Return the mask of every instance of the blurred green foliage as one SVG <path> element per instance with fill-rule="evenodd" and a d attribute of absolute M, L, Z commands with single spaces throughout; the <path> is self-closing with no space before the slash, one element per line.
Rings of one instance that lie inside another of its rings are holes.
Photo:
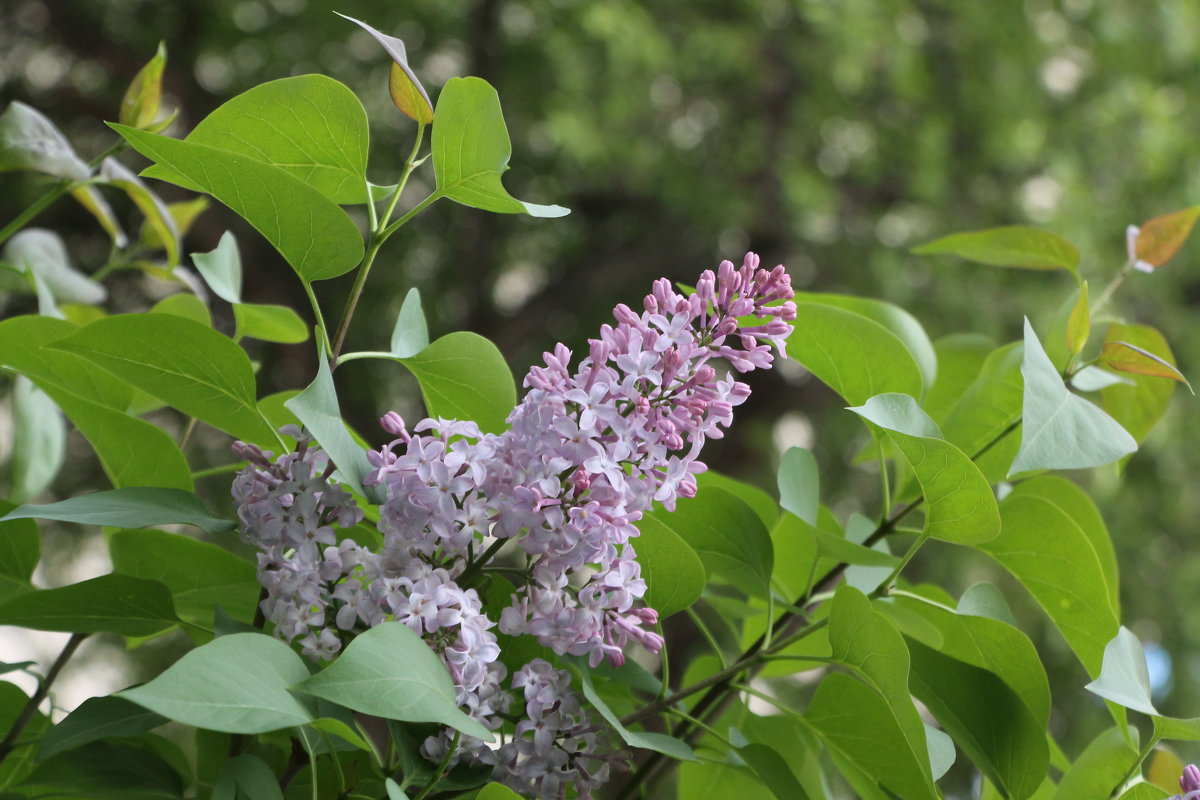
<path fill-rule="evenodd" d="M 1200 6 L 1190 0 L 1078 0 L 966 3 L 949 0 L 595 0 L 419 0 L 390 4 L 363 0 L 9 0 L 0 6 L 0 104 L 22 99 L 53 118 L 87 159 L 108 147 L 124 88 L 164 39 L 168 47 L 164 107 L 182 109 L 171 133 L 181 135 L 225 99 L 262 81 L 309 72 L 327 73 L 358 92 L 372 121 L 374 182 L 394 181 L 415 130 L 387 98 L 387 58 L 364 32 L 332 15 L 334 8 L 406 40 L 412 65 L 433 94 L 452 75 L 479 74 L 498 87 L 515 147 L 508 185 L 518 197 L 572 207 L 572 216 L 554 221 L 486 215 L 446 203 L 422 216 L 382 253 L 349 344 L 352 349 L 383 349 L 407 287 L 420 287 L 434 335 L 464 328 L 494 339 L 518 375 L 559 338 L 579 349 L 615 303 L 637 301 L 654 277 L 684 278 L 749 248 L 789 267 L 798 288 L 879 296 L 913 311 L 934 337 L 967 330 L 1008 342 L 1019 337 L 1024 314 L 1043 332 L 1074 286 L 1065 274 L 994 270 L 945 258 L 911 256 L 908 248 L 949 232 L 1012 223 L 1040 225 L 1073 241 L 1085 254 L 1081 270 L 1096 293 L 1124 259 L 1124 227 L 1200 201 Z M 1182 391 L 1121 480 L 1103 469 L 1090 481 L 1118 545 L 1126 620 L 1144 640 L 1161 642 L 1173 659 L 1174 687 L 1158 707 L 1186 717 L 1200 713 L 1200 612 L 1193 609 L 1200 559 L 1189 557 L 1200 514 L 1197 402 Z M 816 453 L 829 499 L 841 516 L 871 507 L 876 478 L 848 465 L 864 439 L 831 393 L 794 368 L 760 378 L 731 438 L 715 443 L 708 462 L 769 487 L 781 444 L 807 443 Z M 1200 244 L 1192 242 L 1162 271 L 1133 277 L 1117 296 L 1114 312 L 1162 329 L 1186 375 L 1200 376 L 1200 338 L 1192 334 L 1200 287 Z M 187 240 L 187 252 L 211 250 L 226 227 L 239 233 L 243 260 L 274 265 L 244 291 L 248 300 L 305 306 L 300 287 L 277 254 L 230 213 L 217 207 L 202 214 Z M 1084 674 L 1049 631 L 1041 644 L 1063 715 L 1051 725 L 1076 751 L 1104 711 L 1082 692 Z M 375 431 L 373 418 L 390 408 L 418 414 L 417 393 L 398 376 L 352 364 L 339 373 L 360 431 Z M 93 271 L 106 261 L 106 238 L 85 211 L 64 201 L 37 221 L 64 234 L 76 262 Z M 310 345 L 263 348 L 265 390 L 299 388 L 314 370 Z M 948 547 L 930 548 L 917 561 L 929 575 L 955 575 L 960 588 L 994 575 L 995 569 Z M 37 175 L 9 173 L 1 179 L 0 222 L 13 218 L 43 190 Z M 118 276 L 117 305 L 144 306 L 149 280 L 129 272 Z M 332 312 L 350 288 L 345 279 L 328 287 Z M 186 195 L 161 184 L 169 200 Z"/>

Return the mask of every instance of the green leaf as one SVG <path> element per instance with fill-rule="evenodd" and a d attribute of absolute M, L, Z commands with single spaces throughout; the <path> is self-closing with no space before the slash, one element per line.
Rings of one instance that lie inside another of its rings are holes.
<path fill-rule="evenodd" d="M 866 595 L 850 586 L 842 585 L 835 594 L 830 612 L 829 635 L 833 658 L 851 668 L 871 686 L 885 702 L 889 711 L 889 727 L 899 731 L 907 743 L 908 751 L 903 760 L 916 767 L 927 785 L 932 786 L 928 749 L 923 724 L 909 694 L 909 653 L 902 636 L 885 616 L 874 609 Z"/>
<path fill-rule="evenodd" d="M 739 754 L 764 784 L 778 800 L 808 800 L 808 795 L 783 757 L 775 750 L 766 744 L 750 743 L 739 750 Z"/>
<path fill-rule="evenodd" d="M 14 748 L 0 765 L 0 793 L 18 784 L 34 769 L 34 756 L 38 742 L 50 727 L 50 719 L 35 709 L 32 717 L 14 743 Z M 21 689 L 11 682 L 0 681 L 0 730 L 9 731 L 23 712 L 30 698 Z M 13 800 L 13 794 L 4 793 L 0 795 L 7 800 Z"/>
<path fill-rule="evenodd" d="M 673 532 L 693 549 L 709 573 L 722 576 L 746 594 L 766 599 L 769 594 L 770 577 L 773 569 L 773 553 L 770 536 L 755 511 L 733 494 L 710 486 L 693 498 L 679 501 L 674 512 L 656 510 L 647 513 L 642 519 L 653 519 Z"/>
<path fill-rule="evenodd" d="M 210 207 L 210 201 L 208 197 L 198 196 L 189 200 L 172 202 L 167 204 L 167 208 L 174 223 L 180 238 L 184 237 L 191 229 L 199 215 Z M 145 247 L 152 250 L 165 250 L 165 244 L 157 232 L 150 224 L 143 223 L 139 233 L 139 241 Z"/>
<path fill-rule="evenodd" d="M 768 529 L 773 528 L 780 516 L 780 508 L 776 498 L 757 486 L 722 474 L 710 468 L 696 476 L 698 490 L 703 491 L 707 486 L 722 489 L 735 495 L 753 508 Z"/>
<path fill-rule="evenodd" d="M 228 338 L 201 324 L 177 316 L 158 314 L 128 314 L 108 317 L 85 326 L 73 334 L 55 342 L 52 347 L 81 355 L 123 380 L 187 414 L 246 441 L 261 443 L 278 442 L 275 433 L 257 409 L 253 367 L 244 351 Z"/>
<path fill-rule="evenodd" d="M 284 402 L 284 407 L 296 415 L 306 429 L 324 449 L 339 471 L 341 481 L 351 487 L 360 494 L 365 494 L 362 481 L 372 471 L 364 450 L 355 442 L 342 419 L 332 375 L 326 359 L 319 356 L 317 374 L 313 382 L 299 394 Z"/>
<path fill-rule="evenodd" d="M 989 779 L 1016 800 L 1023 800 L 1035 793 L 1045 776 L 1049 758 L 1045 735 L 1045 720 L 1038 721 L 1017 693 L 993 672 L 948 656 L 917 641 L 909 641 L 912 664 L 910 684 L 912 692 L 934 715 L 942 726 Z"/>
<path fill-rule="evenodd" d="M 235 322 L 235 339 L 248 338 L 287 344 L 294 344 L 306 341 L 309 335 L 308 324 L 290 307 L 279 305 L 251 304 L 239 303 L 233 306 Z"/>
<path fill-rule="evenodd" d="M 62 239 L 57 233 L 39 228 L 29 228 L 16 233 L 6 244 L 4 250 L 4 261 L 14 266 L 18 271 L 41 281 L 53 299 L 61 303 L 76 303 L 86 305 L 99 304 L 107 298 L 107 291 L 103 286 L 74 268 Z"/>
<path fill-rule="evenodd" d="M 777 475 L 777 480 L 780 499 L 780 506 L 811 525 L 816 526 L 819 503 L 819 472 L 815 458 L 810 451 L 799 447 L 791 447 L 784 453 Z"/>
<path fill-rule="evenodd" d="M 1008 475 L 1034 470 L 1088 468 L 1108 463 L 1137 450 L 1137 442 L 1122 426 L 1096 406 L 1070 392 L 1043 349 L 1026 318 L 1024 357 L 1021 370 L 1024 380 L 1022 436 L 1020 448 Z"/>
<path fill-rule="evenodd" d="M 593 707 L 613 728 L 625 743 L 632 747 L 659 752 L 681 761 L 694 761 L 698 760 L 690 747 L 685 742 L 664 734 L 635 731 L 631 731 L 622 724 L 617 716 L 598 694 L 592 682 L 590 671 L 586 669 L 580 669 L 581 687 L 585 697 Z"/>
<path fill-rule="evenodd" d="M 167 722 L 166 718 L 119 697 L 106 696 L 88 698 L 65 718 L 47 732 L 37 751 L 37 760 L 41 761 L 100 739 L 137 736 Z"/>
<path fill-rule="evenodd" d="M 646 515 L 636 524 L 641 534 L 633 543 L 647 588 L 645 604 L 657 611 L 661 620 L 689 607 L 701 596 L 707 581 L 707 574 L 701 559 L 682 538 L 658 517 Z"/>
<path fill-rule="evenodd" d="M 260 633 L 239 633 L 220 637 L 189 652 L 149 683 L 122 691 L 119 695 L 172 720 L 206 729 L 231 733 L 256 734 L 308 723 L 313 716 L 287 689 L 309 676 L 302 658 L 281 641 Z"/>
<path fill-rule="evenodd" d="M 22 782 L 21 791 L 37 797 L 85 797 L 91 800 L 177 800 L 183 796 L 184 781 L 171 763 L 152 751 L 132 744 L 106 741 L 96 741 L 44 761 Z"/>
<path fill-rule="evenodd" d="M 362 238 L 355 223 L 334 203 L 318 191 L 285 171 L 249 157 L 205 145 L 172 139 L 110 123 L 136 150 L 157 163 L 171 168 L 170 181 L 211 195 L 244 218 L 278 250 L 303 280 L 310 281 L 337 277 L 353 269 L 361 260 L 364 250 Z M 160 172 L 156 176 L 168 177 Z"/>
<path fill-rule="evenodd" d="M 128 245 L 128 239 L 111 207 L 100 191 L 93 185 L 83 184 L 71 190 L 71 194 L 97 221 L 110 237 L 114 247 L 122 249 Z"/>
<path fill-rule="evenodd" d="M 1172 382 L 1136 374 L 1130 376 L 1133 384 L 1117 385 L 1104 388 L 1101 395 L 1101 404 L 1105 411 L 1126 428 L 1136 441 L 1142 442 L 1165 412 L 1174 390 Z M 1156 355 L 1172 365 L 1176 362 L 1170 347 L 1160 332 L 1151 326 L 1113 323 L 1106 333 L 1105 341 L 1124 341 Z"/>
<path fill-rule="evenodd" d="M 388 800 L 409 800 L 408 796 L 392 778 L 385 779 L 385 787 L 387 794 Z M 485 789 L 492 786 L 502 786 L 502 784 L 489 784 Z M 482 791 L 481 794 L 476 796 L 476 800 L 482 795 Z"/>
<path fill-rule="evenodd" d="M 1081 254 L 1071 243 L 1052 233 L 1021 226 L 1008 226 L 950 235 L 913 249 L 913 253 L 920 255 L 947 254 L 957 256 L 966 260 L 990 265 L 1043 270 L 1062 269 L 1073 272 L 1077 269 Z"/>
<path fill-rule="evenodd" d="M 859 406 L 870 397 L 885 392 L 897 392 L 919 396 L 923 387 L 923 377 L 916 360 L 899 338 L 878 322 L 851 311 L 816 303 L 797 303 L 797 317 L 805 322 L 797 326 L 786 342 L 788 354 L 802 364 L 849 403 Z"/>
<path fill-rule="evenodd" d="M 69 335 L 78 329 L 74 324 L 61 320 L 35 316 L 19 316 L 0 322 L 0 365 L 33 379 L 44 391 L 49 385 L 85 397 L 91 402 L 122 412 L 129 406 L 133 396 L 132 389 L 114 376 L 76 355 L 47 349 L 48 345 Z"/>
<path fill-rule="evenodd" d="M 251 754 L 243 754 L 225 761 L 213 785 L 212 800 L 283 800 L 284 796 L 280 783 L 270 766 L 259 757 Z"/>
<path fill-rule="evenodd" d="M 919 753 L 896 717 L 893 708 L 878 692 L 843 673 L 830 673 L 821 681 L 804 717 L 826 743 L 831 751 L 904 800 L 937 800 L 939 794 L 933 785 L 923 725 L 917 717 L 921 737 Z"/>
<path fill-rule="evenodd" d="M 147 223 L 154 231 L 165 250 L 168 268 L 173 267 L 179 262 L 181 244 L 179 233 L 169 209 L 156 193 L 151 190 L 132 172 L 114 158 L 106 158 L 101 165 L 99 175 L 108 184 L 123 190 L 144 215 Z"/>
<path fill-rule="evenodd" d="M 933 779 L 936 781 L 941 779 L 955 763 L 957 755 L 953 739 L 940 729 L 933 727 L 926 723 L 925 728 L 929 756 Z"/>
<path fill-rule="evenodd" d="M 948 335 L 937 340 L 934 345 L 938 367 L 937 379 L 923 397 L 921 405 L 936 422 L 944 423 L 950 411 L 961 398 L 981 371 L 988 355 L 996 348 L 992 340 L 979 334 L 964 333 Z"/>
<path fill-rule="evenodd" d="M 499 783 L 489 783 L 477 794 L 475 800 L 521 800 L 519 795 L 504 785 Z"/>
<path fill-rule="evenodd" d="M 10 477 L 8 495 L 12 501 L 19 503 L 37 495 L 47 489 L 62 467 L 66 451 L 66 428 L 60 411 L 51 399 L 24 376 L 17 376 L 12 393 L 13 442 L 10 458 Z"/>
<path fill-rule="evenodd" d="M 871 319 L 886 328 L 904 344 L 921 370 L 925 390 L 931 388 L 939 377 L 938 358 L 933 345 L 924 329 L 916 318 L 900 307 L 878 300 L 848 295 L 796 292 L 795 302 L 816 303 L 841 308 Z"/>
<path fill-rule="evenodd" d="M 1143 647 L 1137 636 L 1122 625 L 1116 636 L 1106 645 L 1099 677 L 1086 686 L 1088 691 L 1130 709 L 1154 716 L 1160 716 L 1152 701 L 1148 668 Z"/>
<path fill-rule="evenodd" d="M 511 147 L 498 96 L 494 88 L 478 77 L 450 78 L 444 86 L 438 98 L 433 129 L 432 150 L 437 187 L 433 197 L 446 197 L 467 206 L 500 213 L 524 213 L 538 217 L 560 217 L 570 212 L 561 206 L 526 203 L 513 198 L 502 185 L 501 176 L 508 168 Z"/>
<path fill-rule="evenodd" d="M 20 583 L 28 584 L 40 558 L 40 535 L 36 523 L 30 520 L 15 519 L 0 521 L 0 578 L 7 579 Z M 9 512 L 15 507 L 11 504 L 0 500 L 0 511 Z"/>
<path fill-rule="evenodd" d="M 69 142 L 52 122 L 37 110 L 19 101 L 12 101 L 0 117 L 0 172 L 16 170 L 34 170 L 68 180 L 79 181 L 87 179 L 91 173 L 91 168 L 77 156 Z"/>
<path fill-rule="evenodd" d="M 335 661 L 316 674 L 302 681 L 295 681 L 294 690 L 315 696 L 357 711 L 389 719 L 411 722 L 437 722 L 484 741 L 492 741 L 493 736 L 487 729 L 459 709 L 450 675 L 438 657 L 421 638 L 402 622 L 384 622 L 355 637 Z"/>
<path fill-rule="evenodd" d="M 507 428 L 506 420 L 516 403 L 516 386 L 511 371 L 497 347 L 487 339 L 471 332 L 459 331 L 442 336 L 413 356 L 398 359 L 418 380 L 429 417 L 475 421 L 483 432 L 499 433 Z"/>
<path fill-rule="evenodd" d="M 1143 782 L 1131 786 L 1128 790 L 1121 794 L 1119 800 L 1165 800 L 1170 796 L 1170 792 L 1166 791 L 1152 784 Z"/>
<path fill-rule="evenodd" d="M 1000 537 L 979 546 L 1020 581 L 1047 613 L 1092 677 L 1099 675 L 1105 646 L 1118 632 L 1117 602 L 1119 598 L 1110 544 L 1102 526 L 1097 530 L 1093 521 L 1075 518 L 1073 511 L 1080 505 L 1076 494 L 1083 493 L 1067 481 L 1053 476 L 1044 476 L 1020 483 L 1000 505 L 1002 532 Z"/>
<path fill-rule="evenodd" d="M 1064 775 L 1052 800 L 1093 800 L 1110 797 L 1139 757 L 1137 750 L 1129 743 L 1120 729 L 1115 727 L 1098 735 L 1075 761 L 1070 769 Z"/>
<path fill-rule="evenodd" d="M 225 102 L 198 124 L 184 141 L 192 145 L 202 145 L 253 159 L 285 171 L 337 204 L 363 203 L 367 200 L 366 173 L 368 142 L 368 124 L 366 112 L 352 91 L 337 81 L 323 75 L 311 74 L 276 80 L 261 84 Z M 182 170 L 170 165 L 150 168 L 145 175 L 174 182 Z"/>
<path fill-rule="evenodd" d="M 406 295 L 397 318 L 391 337 L 391 353 L 398 358 L 408 358 L 416 355 L 429 346 L 430 341 L 426 320 L 422 309 L 419 289 L 411 288 Z"/>
<path fill-rule="evenodd" d="M 37 630 L 79 633 L 114 633 L 131 637 L 152 636 L 178 623 L 169 591 L 160 583 L 117 574 L 110 574 L 55 589 L 36 590 L 19 595 L 0 604 L 0 624 L 21 626 Z"/>
<path fill-rule="evenodd" d="M 93 402 L 49 384 L 43 384 L 42 388 L 47 392 L 92 446 L 105 472 L 116 488 L 153 487 L 190 492 L 193 487 L 190 469 L 176 442 L 164 431 L 155 425 Z M 43 349 L 41 353 L 83 361 L 67 353 Z"/>
<path fill-rule="evenodd" d="M 1135 386 L 1135 381 L 1130 378 L 1112 373 L 1095 366 L 1088 365 L 1071 376 L 1071 387 L 1079 391 L 1088 392 L 1099 391 L 1109 387 L 1118 385 Z"/>
<path fill-rule="evenodd" d="M 166 62 L 166 51 L 164 42 L 160 42 L 155 55 L 135 76 L 122 98 L 119 114 L 119 123 L 138 128 L 144 128 L 154 123 L 158 115 L 161 93 L 162 76 Z"/>
<path fill-rule="evenodd" d="M 1085 280 L 1080 286 L 1079 294 L 1068 318 L 1066 335 L 1068 351 L 1072 356 L 1081 352 L 1086 344 L 1090 335 L 1090 310 L 1088 298 L 1088 285 Z"/>
<path fill-rule="evenodd" d="M 150 309 L 150 313 L 163 313 L 181 317 L 212 328 L 212 317 L 207 305 L 199 297 L 185 292 L 181 292 L 167 297 L 157 303 Z"/>
<path fill-rule="evenodd" d="M 120 573 L 163 583 L 171 592 L 176 612 L 184 621 L 206 628 L 213 619 L 215 606 L 218 602 L 236 619 L 248 622 L 253 618 L 260 589 L 254 564 L 210 543 L 196 540 L 180 534 L 154 530 L 121 530 L 109 536 L 109 550 L 115 570 Z"/>
<path fill-rule="evenodd" d="M 44 519 L 112 527 L 133 528 L 167 524 L 187 524 L 195 526 L 209 533 L 220 533 L 236 528 L 236 522 L 212 517 L 195 494 L 175 489 L 139 487 L 117 489 L 84 495 L 45 505 L 24 505 L 0 518 L 0 522 L 15 519 Z"/>
<path fill-rule="evenodd" d="M 994 495 L 986 478 L 968 456 L 952 444 L 943 440 L 937 427 L 911 396 L 892 393 L 872 397 L 862 406 L 848 409 L 883 429 L 908 462 L 921 486 L 925 501 L 925 535 L 959 544 L 976 544 L 993 539 L 1000 534 L 1000 517 Z"/>
<path fill-rule="evenodd" d="M 242 269 L 239 251 L 235 237 L 231 232 L 227 231 L 222 234 L 216 248 L 206 253 L 192 253 L 191 257 L 194 265 L 213 292 L 228 303 L 234 304 L 241 303 Z"/>
<path fill-rule="evenodd" d="M 798 599 L 808 590 L 810 582 L 814 577 L 818 552 L 816 528 L 792 514 L 788 513 L 781 516 L 770 532 L 774 555 L 772 582 L 789 599 Z"/>

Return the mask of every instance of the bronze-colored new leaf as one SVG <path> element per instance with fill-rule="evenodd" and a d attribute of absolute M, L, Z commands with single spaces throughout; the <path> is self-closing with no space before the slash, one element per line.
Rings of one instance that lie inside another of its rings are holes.
<path fill-rule="evenodd" d="M 1117 371 L 1171 379 L 1185 384 L 1191 389 L 1190 384 L 1185 377 L 1175 366 L 1165 359 L 1131 343 L 1119 340 L 1110 340 L 1104 345 L 1100 358 L 1102 363 Z"/>
<path fill-rule="evenodd" d="M 433 105 L 427 93 L 409 64 L 404 43 L 398 38 L 386 35 L 360 20 L 335 12 L 364 29 L 382 46 L 394 62 L 389 77 L 389 92 L 394 103 L 403 113 L 422 124 L 432 123 L 434 112 Z"/>
<path fill-rule="evenodd" d="M 1187 240 L 1195 223 L 1200 216 L 1200 205 L 1154 218 L 1142 225 L 1136 240 L 1136 256 L 1138 260 L 1155 267 L 1160 267 L 1173 257 Z"/>

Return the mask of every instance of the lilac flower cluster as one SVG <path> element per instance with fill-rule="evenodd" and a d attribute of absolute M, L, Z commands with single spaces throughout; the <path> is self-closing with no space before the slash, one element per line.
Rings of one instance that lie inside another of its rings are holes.
<path fill-rule="evenodd" d="M 1169 800 L 1197 800 L 1200 796 L 1200 769 L 1195 765 L 1189 764 L 1184 769 L 1179 781 L 1182 794 L 1174 796 Z"/>
<path fill-rule="evenodd" d="M 264 548 L 259 574 L 270 595 L 263 608 L 285 639 L 304 634 L 305 653 L 329 658 L 346 632 L 392 618 L 406 623 L 441 655 L 455 682 L 459 704 L 493 731 L 512 700 L 502 687 L 506 672 L 495 632 L 472 583 L 490 569 L 488 558 L 504 547 L 523 564 L 510 568 L 524 576 L 499 618 L 498 630 L 507 636 L 530 635 L 559 655 L 585 656 L 593 667 L 605 658 L 619 667 L 631 640 L 653 653 L 661 648 L 656 611 L 641 604 L 646 588 L 631 540 L 639 534 L 635 524 L 656 500 L 672 510 L 677 499 L 696 494 L 695 475 L 707 469 L 697 458 L 707 438 L 719 438 L 750 390 L 731 375 L 720 376 L 712 362 L 721 358 L 739 372 L 770 366 L 796 318 L 790 282 L 783 268 L 759 270 L 757 257 L 748 253 L 740 270 L 727 261 L 702 274 L 691 296 L 677 293 L 665 278 L 656 282 L 640 314 L 621 304 L 573 373 L 570 350 L 560 344 L 525 379 L 527 394 L 508 418 L 510 428 L 502 434 L 483 434 L 473 422 L 425 419 L 410 434 L 400 416 L 390 412 L 381 422 L 395 440 L 369 456 L 374 470 L 364 483 L 382 488 L 386 499 L 380 508 L 381 552 L 367 552 L 347 540 L 335 548 L 329 519 L 345 527 L 359 521 L 316 469 L 321 457 L 308 446 L 274 464 L 258 449 L 240 445 L 250 465 L 234 485 L 245 535 Z M 462 741 L 458 753 L 495 766 L 496 777 L 541 797 L 559 797 L 570 784 L 585 798 L 608 777 L 609 762 L 595 754 L 595 730 L 569 687 L 569 675 L 537 659 L 513 675 L 512 688 L 525 690 L 525 715 L 509 741 L 494 751 L 478 740 Z M 325 551 L 275 533 L 285 519 L 301 533 L 317 529 Z M 428 739 L 423 750 L 432 759 L 446 753 L 448 734 Z M 331 607 L 339 635 L 326 626 Z"/>

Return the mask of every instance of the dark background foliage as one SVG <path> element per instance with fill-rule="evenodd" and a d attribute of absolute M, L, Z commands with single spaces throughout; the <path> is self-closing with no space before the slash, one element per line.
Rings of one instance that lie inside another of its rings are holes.
<path fill-rule="evenodd" d="M 798 288 L 879 296 L 911 310 L 934 337 L 967 330 L 1005 341 L 1018 337 L 1025 314 L 1043 331 L 1073 286 L 1064 274 L 1010 272 L 909 255 L 908 248 L 947 232 L 1012 223 L 1041 225 L 1079 244 L 1095 292 L 1124 260 L 1124 226 L 1200 201 L 1200 69 L 1200 7 L 1189 0 L 1079 0 L 967 3 L 944 0 L 678 0 L 583 2 L 571 0 L 340 0 L 336 9 L 401 37 L 431 94 L 451 75 L 478 74 L 499 88 L 515 149 L 507 184 L 519 198 L 570 206 L 565 220 L 496 217 L 442 202 L 388 244 L 374 273 L 349 344 L 352 349 L 380 349 L 408 286 L 421 288 L 434 335 L 467 328 L 495 340 L 518 376 L 558 339 L 579 349 L 617 302 L 636 303 L 656 276 L 692 281 L 700 269 L 750 249 L 788 265 Z M 314 71 L 330 74 L 360 94 L 372 121 L 371 177 L 381 184 L 395 179 L 415 128 L 389 105 L 385 56 L 361 30 L 333 16 L 331 0 L 8 0 L 0 5 L 0 101 L 24 100 L 56 120 L 86 159 L 108 147 L 120 94 L 161 38 L 168 43 L 167 104 L 182 109 L 172 132 L 180 136 L 225 99 L 262 81 Z M 1118 545 L 1126 624 L 1168 652 L 1174 675 L 1159 708 L 1185 717 L 1200 713 L 1200 614 L 1194 610 L 1200 560 L 1192 557 L 1200 500 L 1189 484 L 1200 472 L 1196 400 L 1183 391 L 1119 481 L 1112 468 L 1078 476 L 1095 494 Z M 706 461 L 729 473 L 770 487 L 780 446 L 810 445 L 822 465 L 825 500 L 843 517 L 855 509 L 874 513 L 875 477 L 848 465 L 862 443 L 859 424 L 830 392 L 795 368 L 753 378 L 754 394 L 729 438 L 715 443 Z M 1192 244 L 1155 276 L 1135 275 L 1115 304 L 1120 315 L 1161 327 L 1186 371 L 1196 378 L 1200 349 L 1193 322 L 1200 291 L 1200 245 Z M 307 307 L 298 284 L 277 254 L 232 214 L 216 207 L 202 216 L 186 242 L 188 252 L 210 250 L 226 227 L 239 233 L 249 300 Z M 339 371 L 350 418 L 373 441 L 374 418 L 391 407 L 419 414 L 412 385 L 383 365 L 358 362 Z M 1056 733 L 1073 745 L 1096 730 L 1104 711 L 1079 689 L 1086 678 L 1055 633 L 1038 637 L 1056 686 Z M 84 211 L 64 201 L 37 222 L 64 233 L 76 262 L 90 272 L 105 262 L 108 243 Z M 943 545 L 922 552 L 916 573 L 960 589 L 993 575 L 993 568 Z M 263 392 L 303 386 L 313 370 L 313 354 L 307 345 L 261 349 Z M 42 190 L 37 176 L 9 173 L 0 178 L 0 221 L 11 219 Z M 115 283 L 115 305 L 135 309 L 166 286 L 129 272 Z M 336 317 L 351 282 L 345 278 L 322 286 L 328 316 Z M 95 479 L 85 463 L 65 472 L 56 489 L 65 495 Z M 170 200 L 185 196 L 162 184 Z"/>

